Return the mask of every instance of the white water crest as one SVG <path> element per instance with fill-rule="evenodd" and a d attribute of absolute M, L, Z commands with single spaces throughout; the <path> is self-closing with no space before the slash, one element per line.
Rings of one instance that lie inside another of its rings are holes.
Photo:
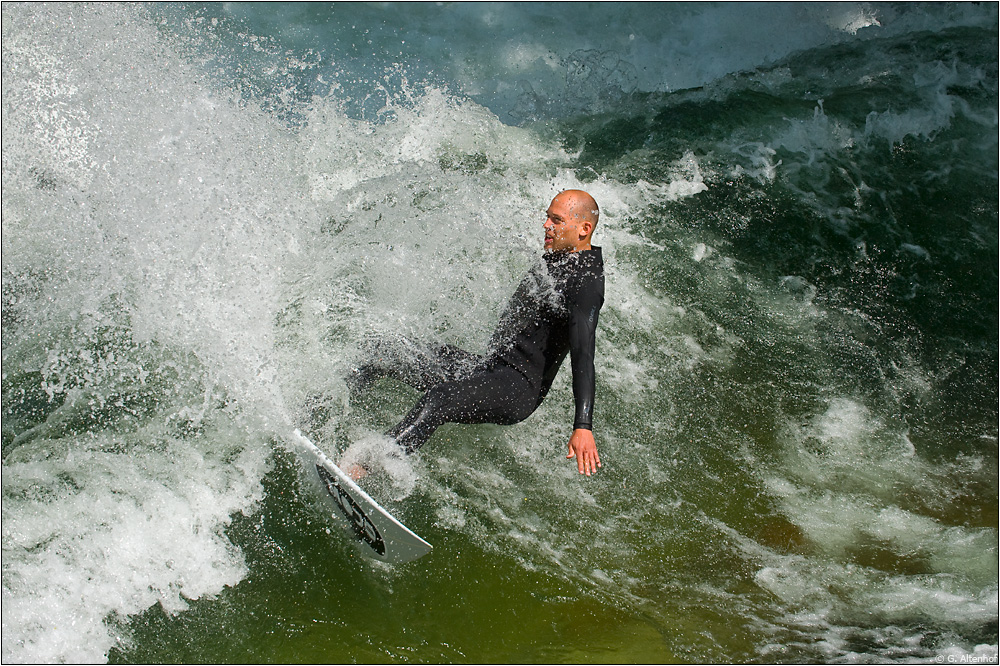
<path fill-rule="evenodd" d="M 231 95 L 206 87 L 190 65 L 173 53 L 155 27 L 128 7 L 4 6 L 3 266 L 5 295 L 4 381 L 18 381 L 26 391 L 41 391 L 56 408 L 39 426 L 20 434 L 3 463 L 4 662 L 102 661 L 117 638 L 110 624 L 159 602 L 170 613 L 185 608 L 187 600 L 214 595 L 246 574 L 241 555 L 222 534 L 233 513 L 252 511 L 261 494 L 260 480 L 269 466 L 266 433 L 240 408 L 254 404 L 262 422 L 280 418 L 281 406 L 267 357 L 273 344 L 269 324 L 278 258 L 288 252 L 293 238 L 280 230 L 290 207 L 267 182 L 294 182 L 285 164 L 271 160 L 286 142 L 282 129 L 264 114 L 248 111 Z M 254 145 L 253 153 L 234 154 L 234 145 Z"/>

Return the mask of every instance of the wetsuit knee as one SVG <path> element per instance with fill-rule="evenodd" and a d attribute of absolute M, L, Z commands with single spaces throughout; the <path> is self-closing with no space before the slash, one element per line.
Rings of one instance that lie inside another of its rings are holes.
<path fill-rule="evenodd" d="M 503 425 L 512 425 L 528 418 L 540 402 L 539 391 L 518 372 L 510 367 L 495 367 L 463 380 L 442 383 L 429 389 L 411 411 L 398 425 L 388 432 L 407 453 L 412 453 L 422 446 L 441 425 L 448 422 L 468 424 L 491 423 Z"/>

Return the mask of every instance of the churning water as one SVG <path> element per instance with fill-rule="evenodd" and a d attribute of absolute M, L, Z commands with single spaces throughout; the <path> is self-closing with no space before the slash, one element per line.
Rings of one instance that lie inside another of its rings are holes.
<path fill-rule="evenodd" d="M 997 4 L 313 4 L 109 5 L 3 3 L 3 422 L 3 661 L 11 662 L 441 662 L 996 662 L 998 605 L 997 490 L 998 378 Z M 346 541 L 289 446 L 290 431 L 299 426 L 333 455 L 392 426 L 418 396 L 389 381 L 352 400 L 342 380 L 370 331 L 394 331 L 481 351 L 513 287 L 540 252 L 542 212 L 556 191 L 587 188 L 603 206 L 597 237 L 607 262 L 607 298 L 598 335 L 597 438 L 605 468 L 587 480 L 564 458 L 573 405 L 566 369 L 541 410 L 519 426 L 444 426 L 419 454 L 372 478 L 373 492 L 436 548 L 430 556 L 402 567 L 375 566 Z"/>

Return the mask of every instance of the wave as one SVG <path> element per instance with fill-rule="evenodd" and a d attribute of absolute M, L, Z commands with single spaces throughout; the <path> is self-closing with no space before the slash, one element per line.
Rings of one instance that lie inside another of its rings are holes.
<path fill-rule="evenodd" d="M 289 617 L 323 617 L 330 655 L 387 654 L 336 633 L 337 609 L 319 602 L 307 611 L 248 590 L 284 588 L 300 568 L 355 580 L 350 557 L 282 443 L 299 426 L 333 452 L 388 427 L 415 395 L 387 385 L 366 401 L 351 400 L 342 379 L 369 330 L 392 330 L 481 350 L 513 286 L 538 252 L 542 207 L 560 189 L 582 186 L 600 201 L 609 293 L 598 340 L 603 474 L 588 486 L 559 462 L 570 389 L 566 375 L 526 428 L 451 428 L 386 481 L 386 500 L 432 542 L 464 552 L 477 576 L 503 587 L 494 566 L 547 589 L 522 609 L 538 627 L 574 603 L 642 626 L 644 657 L 846 660 L 995 655 L 996 463 L 996 7 L 975 5 L 783 5 L 571 6 L 525 5 L 3 6 L 3 604 L 4 661 L 169 660 L 171 637 L 224 661 L 241 645 L 259 659 L 279 637 L 232 630 L 276 602 Z M 549 653 L 489 651 L 431 618 L 406 620 L 408 630 L 480 661 L 577 654 L 564 644 Z M 401 573 L 376 569 L 360 579 L 406 604 L 421 595 Z M 444 590 L 462 586 L 441 557 L 426 572 Z M 192 625 L 149 619 L 155 605 Z"/>

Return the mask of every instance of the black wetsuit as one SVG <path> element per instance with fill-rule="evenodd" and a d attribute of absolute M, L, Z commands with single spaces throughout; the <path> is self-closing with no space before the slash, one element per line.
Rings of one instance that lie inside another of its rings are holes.
<path fill-rule="evenodd" d="M 528 418 L 543 401 L 566 354 L 570 352 L 576 409 L 574 428 L 592 429 L 595 387 L 595 333 L 604 297 L 603 257 L 599 246 L 575 253 L 546 253 L 540 263 L 525 276 L 512 297 L 490 341 L 488 356 L 479 356 L 449 345 L 430 350 L 408 342 L 378 343 L 369 350 L 372 360 L 355 374 L 364 380 L 391 375 L 426 393 L 406 417 L 388 432 L 408 454 L 422 446 L 439 426 L 448 422 L 513 424 Z"/>

